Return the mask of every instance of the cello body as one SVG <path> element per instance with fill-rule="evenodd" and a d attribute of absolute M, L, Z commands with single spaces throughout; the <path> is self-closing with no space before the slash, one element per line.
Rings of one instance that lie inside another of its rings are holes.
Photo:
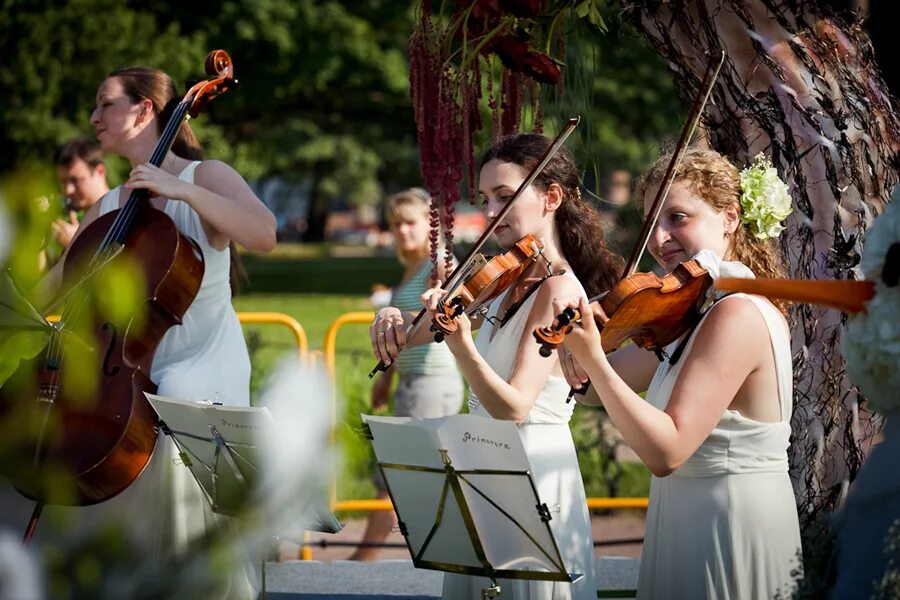
<path fill-rule="evenodd" d="M 169 328 L 179 323 L 198 292 L 204 271 L 203 255 L 196 244 L 180 232 L 169 217 L 144 201 L 139 218 L 126 235 L 121 250 L 109 263 L 119 262 L 138 273 L 145 294 L 134 316 L 119 325 L 103 318 L 101 310 L 65 311 L 54 332 L 47 353 L 21 367 L 0 390 L 0 421 L 15 422 L 19 431 L 11 445 L 11 456 L 4 457 L 0 470 L 23 494 L 39 502 L 80 506 L 101 502 L 121 492 L 137 478 L 149 462 L 157 439 L 157 417 L 143 393 L 156 391 L 149 377 L 155 350 Z M 63 290 L 91 285 L 93 277 L 84 278 L 84 270 L 112 226 L 120 209 L 98 217 L 75 239 L 67 255 L 63 273 Z M 73 379 L 62 372 L 68 369 L 87 370 L 87 387 L 67 385 Z M 88 290 L 85 299 L 116 290 Z"/>

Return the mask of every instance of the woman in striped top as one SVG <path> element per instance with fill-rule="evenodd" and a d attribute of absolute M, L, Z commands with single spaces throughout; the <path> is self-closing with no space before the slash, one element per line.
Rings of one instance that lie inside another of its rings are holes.
<path fill-rule="evenodd" d="M 428 344 L 412 348 L 401 354 L 390 368 L 376 379 L 372 388 L 372 409 L 378 409 L 387 406 L 393 376 L 396 372 L 398 379 L 394 400 L 394 414 L 398 416 L 427 417 L 439 417 L 458 413 L 462 405 L 463 385 L 455 360 L 445 344 Z M 420 296 L 430 285 L 432 270 L 429 237 L 429 195 L 422 188 L 412 188 L 389 197 L 387 201 L 387 219 L 394 238 L 397 256 L 404 268 L 402 280 L 393 292 L 390 306 L 405 312 L 418 312 L 421 308 Z M 396 523 L 396 514 L 386 511 L 373 511 L 370 515 L 363 539 L 364 543 L 382 543 Z M 359 547 L 349 559 L 354 560 L 374 560 L 378 554 L 378 549 L 370 547 Z M 387 499 L 388 495 L 383 481 L 376 471 L 375 481 L 379 499 Z M 442 270 L 438 275 L 443 280 L 444 274 Z"/>

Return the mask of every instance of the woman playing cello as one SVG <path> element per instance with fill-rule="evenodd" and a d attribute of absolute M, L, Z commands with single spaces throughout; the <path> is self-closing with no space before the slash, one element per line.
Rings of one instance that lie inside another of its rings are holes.
<path fill-rule="evenodd" d="M 149 189 L 153 206 L 170 217 L 180 231 L 195 241 L 203 255 L 204 271 L 197 295 L 183 317 L 183 323 L 168 330 L 156 350 L 149 375 L 160 395 L 195 401 L 215 402 L 235 406 L 249 406 L 250 362 L 240 326 L 231 303 L 231 240 L 253 251 L 269 252 L 275 245 L 275 219 L 239 174 L 222 162 L 201 160 L 201 151 L 189 126 L 184 122 L 172 147 L 158 168 L 147 163 L 178 99 L 173 81 L 164 72 L 143 66 L 112 71 L 98 88 L 91 122 L 104 151 L 126 157 L 133 167 L 127 182 L 109 192 L 89 210 L 75 235 L 74 244 L 83 230 L 101 215 L 122 207 L 133 189 Z M 68 508 L 50 507 L 77 527 L 117 521 L 146 561 L 170 559 L 213 524 L 215 517 L 188 469 L 172 464 L 177 452 L 169 437 L 159 434 L 151 461 L 137 480 L 114 498 L 88 507 Z M 216 597 L 255 598 L 255 593 L 248 573 L 235 573 Z M 47 276 L 51 287 L 59 283 L 61 273 L 57 265 Z"/>
<path fill-rule="evenodd" d="M 711 298 L 699 325 L 666 348 L 663 360 L 633 344 L 607 355 L 601 349 L 601 335 L 593 319 L 584 319 L 566 336 L 562 362 L 569 382 L 577 388 L 589 380 L 592 386 L 580 401 L 603 405 L 626 441 L 653 472 L 637 597 L 643 598 L 756 598 L 789 597 L 800 556 L 798 516 L 787 464 L 792 394 L 790 334 L 780 307 L 759 296 L 738 294 Z M 696 256 L 712 276 L 779 277 L 784 270 L 774 242 L 791 201 L 774 171 L 760 163 L 740 173 L 726 158 L 712 151 L 690 150 L 685 155 L 648 243 L 649 251 L 666 272 Z M 639 189 L 646 208 L 654 197 L 669 159 L 663 158 L 648 170 Z M 581 314 L 592 314 L 585 298 L 567 295 L 555 300 L 557 314 L 567 307 L 578 307 Z M 646 402 L 637 394 L 646 391 Z"/>
<path fill-rule="evenodd" d="M 458 318 L 458 329 L 444 338 L 471 388 L 470 413 L 517 422 L 541 500 L 553 509 L 550 526 L 559 543 L 567 570 L 585 575 L 573 584 L 516 580 L 499 582 L 506 598 L 596 598 L 591 527 L 581 477 L 569 426 L 573 406 L 564 401 L 569 390 L 557 361 L 544 359 L 535 351 L 530 331 L 552 317 L 552 298 L 567 294 L 599 293 L 613 283 L 621 268 L 621 260 L 603 247 L 599 216 L 580 198 L 578 170 L 570 153 L 563 149 L 553 157 L 532 185 L 528 186 L 494 232 L 500 247 L 509 248 L 529 233 L 544 242 L 543 257 L 530 265 L 519 280 L 490 303 L 486 317 L 471 320 L 464 314 Z M 489 219 L 498 214 L 551 143 L 541 135 L 522 134 L 502 139 L 483 156 L 479 182 L 479 196 Z M 372 326 L 373 347 L 379 359 L 390 362 L 406 341 L 403 331 L 404 320 L 399 310 L 389 308 L 381 310 Z M 488 580 L 448 573 L 444 579 L 443 598 L 469 599 L 478 596 Z M 423 294 L 423 302 L 433 318 L 445 291 L 435 288 Z M 472 328 L 481 328 L 476 342 L 471 337 Z M 545 278 L 549 264 L 556 276 Z"/>

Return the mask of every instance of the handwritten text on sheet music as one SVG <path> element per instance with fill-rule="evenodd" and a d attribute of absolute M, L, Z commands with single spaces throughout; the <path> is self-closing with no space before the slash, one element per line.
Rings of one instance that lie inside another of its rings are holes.
<path fill-rule="evenodd" d="M 510 446 L 505 442 L 485 438 L 465 432 L 462 439 L 463 443 L 468 443 L 466 442 L 491 445 L 497 448 L 510 450 Z"/>

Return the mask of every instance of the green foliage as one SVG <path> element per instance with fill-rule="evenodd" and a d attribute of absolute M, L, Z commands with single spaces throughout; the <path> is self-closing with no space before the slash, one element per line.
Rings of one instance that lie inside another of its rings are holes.
<path fill-rule="evenodd" d="M 381 196 L 384 183 L 392 187 L 418 184 L 412 112 L 407 92 L 406 42 L 411 24 L 410 8 L 403 2 L 367 2 L 351 8 L 340 2 L 225 1 L 212 12 L 200 11 L 194 4 L 164 0 L 122 3 L 115 0 L 73 0 L 47 4 L 10 0 L 0 16 L 0 87 L 0 165 L 9 170 L 28 160 L 48 162 L 56 145 L 76 134 L 92 134 L 89 122 L 97 86 L 111 69 L 138 63 L 164 69 L 180 87 L 203 76 L 202 65 L 207 50 L 219 47 L 230 52 L 241 87 L 210 105 L 209 114 L 193 123 L 208 155 L 230 163 L 250 181 L 274 175 L 312 182 L 313 209 L 323 215 L 328 200 L 342 196 L 353 202 L 372 203 Z M 118 162 L 114 181 L 127 173 L 127 165 Z"/>
<path fill-rule="evenodd" d="M 55 146 L 75 134 L 92 134 L 89 120 L 97 85 L 111 69 L 139 63 L 166 69 L 180 87 L 203 76 L 201 63 L 207 50 L 220 46 L 231 53 L 241 88 L 210 104 L 209 113 L 192 123 L 209 156 L 227 161 L 251 181 L 277 175 L 310 184 L 313 209 L 321 222 L 328 201 L 337 197 L 364 204 L 377 200 L 384 190 L 420 184 L 412 109 L 408 93 L 407 45 L 413 19 L 411 3 L 374 0 L 350 4 L 334 1 L 289 3 L 278 0 L 224 0 L 215 11 L 202 11 L 190 3 L 156 0 L 138 3 L 112 0 L 72 0 L 47 3 L 9 0 L 0 16 L 0 87 L 0 169 L 12 169 L 30 160 L 47 163 Z M 544 108 L 549 130 L 562 118 L 581 113 L 586 119 L 571 145 L 594 179 L 615 168 L 639 171 L 655 153 L 656 142 L 677 132 L 682 110 L 662 61 L 617 18 L 610 3 L 599 0 L 572 2 L 571 20 L 554 26 L 567 29 L 567 50 L 564 57 L 565 89 L 545 93 Z M 127 173 L 127 164 L 115 162 L 113 181 Z M 487 144 L 486 133 L 476 139 Z"/>
<path fill-rule="evenodd" d="M 548 89 L 543 96 L 545 118 L 551 125 L 580 114 L 584 119 L 568 144 L 586 171 L 586 185 L 596 188 L 602 176 L 614 170 L 625 169 L 636 175 L 658 156 L 661 142 L 676 136 L 686 113 L 663 62 L 633 28 L 612 14 L 611 7 L 605 10 L 606 33 L 601 35 L 578 20 L 568 24 L 566 40 L 565 67 L 566 85 L 564 89 Z"/>
<path fill-rule="evenodd" d="M 158 19 L 143 9 L 132 8 L 117 0 L 70 0 L 66 2 L 37 3 L 26 0 L 8 0 L 0 14 L 0 86 L 4 91 L 0 96 L 0 158 L 3 169 L 10 169 L 28 160 L 48 162 L 55 146 L 74 135 L 90 133 L 89 116 L 94 107 L 96 88 L 108 72 L 116 68 L 136 64 L 161 66 L 178 81 L 183 81 L 186 75 L 200 71 L 205 53 L 202 34 L 184 34 L 176 23 L 166 19 Z"/>

